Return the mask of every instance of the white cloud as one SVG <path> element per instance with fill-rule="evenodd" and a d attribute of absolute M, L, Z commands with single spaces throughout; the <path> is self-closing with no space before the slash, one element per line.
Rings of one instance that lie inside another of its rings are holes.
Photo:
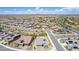
<path fill-rule="evenodd" d="M 79 14 L 79 8 L 72 8 L 68 7 L 70 8 L 62 8 L 58 10 L 56 10 L 57 13 L 62 14 Z"/>
<path fill-rule="evenodd" d="M 79 8 L 74 8 L 76 7 L 72 8 L 70 7 L 66 8 L 68 7 L 58 9 L 54 9 L 50 10 L 42 8 L 36 7 L 38 8 L 33 9 L 35 10 L 30 9 L 24 10 L 18 10 L 17 12 L 16 8 L 14 11 L 5 11 L 1 14 L 79 14 Z"/>

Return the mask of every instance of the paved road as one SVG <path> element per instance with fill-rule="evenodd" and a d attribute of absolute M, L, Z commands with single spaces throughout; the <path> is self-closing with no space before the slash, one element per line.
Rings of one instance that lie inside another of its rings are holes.
<path fill-rule="evenodd" d="M 78 34 L 79 34 L 79 31 L 74 29 L 69 29 L 72 31 Z"/>
<path fill-rule="evenodd" d="M 58 51 L 66 51 L 64 49 L 57 40 L 57 38 L 50 32 L 52 31 L 47 30 L 47 32 L 48 34 L 55 46 Z"/>
<path fill-rule="evenodd" d="M 62 34 L 56 35 L 57 38 L 70 38 L 79 37 L 79 34 L 74 35 L 76 34 L 64 34 L 66 35 Z"/>
<path fill-rule="evenodd" d="M 15 51 L 2 46 L 1 44 L 0 47 L 0 51 Z"/>

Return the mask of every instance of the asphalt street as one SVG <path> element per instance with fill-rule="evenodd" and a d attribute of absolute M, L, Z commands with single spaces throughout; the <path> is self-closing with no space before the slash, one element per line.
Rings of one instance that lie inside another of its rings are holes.
<path fill-rule="evenodd" d="M 78 34 L 79 34 L 79 31 L 74 29 L 69 29 L 72 31 Z"/>
<path fill-rule="evenodd" d="M 50 32 L 52 31 L 47 30 L 47 32 L 52 41 L 52 44 L 53 42 L 55 46 L 58 51 L 65 51 L 65 50 L 60 44 L 57 40 L 57 38 Z"/>

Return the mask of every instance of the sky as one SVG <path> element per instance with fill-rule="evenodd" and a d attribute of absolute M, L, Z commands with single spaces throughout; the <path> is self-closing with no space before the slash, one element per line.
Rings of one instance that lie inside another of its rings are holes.
<path fill-rule="evenodd" d="M 70 15 L 79 15 L 79 7 L 0 7 L 0 14 L 57 14 Z"/>

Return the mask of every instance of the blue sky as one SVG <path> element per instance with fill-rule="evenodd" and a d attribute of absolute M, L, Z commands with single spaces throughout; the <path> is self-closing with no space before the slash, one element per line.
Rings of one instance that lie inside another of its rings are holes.
<path fill-rule="evenodd" d="M 66 14 L 75 15 L 79 15 L 79 7 L 0 7 L 0 14 Z"/>

